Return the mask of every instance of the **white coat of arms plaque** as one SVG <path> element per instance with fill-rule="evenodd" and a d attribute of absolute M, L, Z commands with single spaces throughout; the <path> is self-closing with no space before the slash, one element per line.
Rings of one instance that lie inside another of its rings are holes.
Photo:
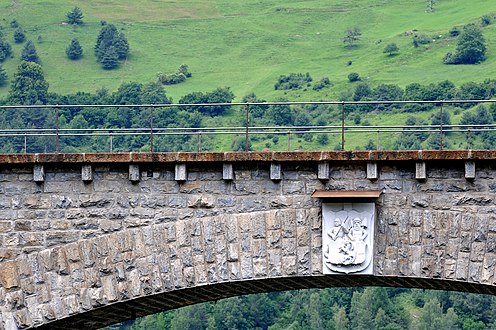
<path fill-rule="evenodd" d="M 322 203 L 323 233 L 323 273 L 327 274 L 346 273 L 373 274 L 373 251 L 374 237 L 375 207 L 375 203 Z"/>

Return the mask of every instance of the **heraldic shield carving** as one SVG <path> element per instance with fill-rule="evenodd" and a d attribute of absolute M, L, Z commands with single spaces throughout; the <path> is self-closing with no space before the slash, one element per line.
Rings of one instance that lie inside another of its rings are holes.
<path fill-rule="evenodd" d="M 374 237 L 375 207 L 375 203 L 322 203 L 323 233 L 323 274 L 347 273 L 373 274 L 373 251 Z"/>

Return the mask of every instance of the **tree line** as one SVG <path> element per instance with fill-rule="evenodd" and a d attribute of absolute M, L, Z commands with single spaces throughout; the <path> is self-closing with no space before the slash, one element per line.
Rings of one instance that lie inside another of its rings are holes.
<path fill-rule="evenodd" d="M 158 104 L 171 103 L 162 84 L 156 81 L 147 83 L 125 82 L 113 94 L 103 87 L 92 93 L 82 92 L 66 95 L 50 93 L 40 65 L 36 62 L 22 61 L 14 75 L 8 96 L 0 102 L 5 105 L 82 104 L 92 105 L 105 104 L 117 104 L 111 108 L 60 108 L 58 121 L 60 128 L 137 128 L 149 127 L 151 109 L 117 106 L 131 104 Z M 496 80 L 488 79 L 481 83 L 469 82 L 458 87 L 449 81 L 426 84 L 411 83 L 404 88 L 390 84 L 370 85 L 353 75 L 353 88 L 341 94 L 340 101 L 370 101 L 425 100 L 432 101 L 462 99 L 484 100 L 492 98 L 496 92 Z M 195 106 L 190 104 L 207 103 L 230 103 L 236 97 L 228 87 L 221 87 L 208 92 L 192 92 L 180 98 L 177 103 L 189 105 L 157 109 L 153 111 L 154 127 L 183 127 L 196 128 L 208 126 L 218 126 L 222 123 L 227 126 L 245 126 L 244 110 L 232 112 L 228 106 Z M 334 105 L 269 105 L 262 104 L 249 106 L 250 126 L 324 126 L 341 123 L 341 108 Z M 412 127 L 428 124 L 437 125 L 441 122 L 437 112 L 438 103 L 427 104 L 347 104 L 344 109 L 347 123 L 358 125 L 371 125 L 361 118 L 370 114 L 387 112 L 413 114 L 404 124 Z M 4 110 L 0 114 L 0 122 L 4 128 L 55 128 L 54 110 L 45 109 Z M 494 104 L 489 107 L 480 106 L 470 110 L 471 104 L 452 104 L 445 107 L 442 121 L 445 126 L 451 124 L 451 114 L 462 114 L 461 125 L 488 125 L 493 123 L 493 114 L 496 110 Z M 393 148 L 402 149 L 439 148 L 437 135 L 405 130 L 393 144 Z M 192 151 L 196 149 L 191 136 L 177 136 L 157 139 L 157 151 L 176 151 L 181 147 L 185 151 Z M 103 152 L 101 138 L 66 139 L 62 145 L 62 151 L 86 150 Z M 122 150 L 140 151 L 149 148 L 147 136 L 115 137 Z M 338 144 L 334 146 L 328 134 L 301 133 L 297 142 L 329 148 L 341 148 Z M 281 142 L 276 134 L 252 135 L 249 143 L 272 149 Z M 38 142 L 29 142 L 29 152 L 53 151 L 53 143 L 38 138 Z M 496 144 L 491 132 L 473 134 L 474 142 L 482 141 L 484 147 L 493 148 Z M 13 140 L 2 144 L 1 152 L 21 152 L 23 147 L 22 139 Z M 242 102 L 261 103 L 267 102 L 252 93 L 242 97 Z M 234 139 L 231 150 L 244 150 L 244 139 Z M 213 137 L 205 137 L 201 149 L 208 150 L 212 147 Z M 377 146 L 366 140 L 362 148 L 372 149 Z M 446 129 L 446 149 L 452 134 Z M 422 112 L 431 112 L 431 119 L 427 122 Z M 309 75 L 288 75 L 292 77 L 308 79 Z M 281 97 L 275 101 L 289 101 Z"/>
<path fill-rule="evenodd" d="M 492 296 L 452 292 L 394 288 L 369 287 L 365 288 L 336 288 L 278 292 L 236 297 L 191 306 L 172 311 L 157 314 L 111 326 L 106 329 L 134 330 L 141 329 L 164 329 L 176 330 L 198 329 L 219 330 L 238 329 L 281 330 L 285 329 L 298 330 L 391 330 L 412 329 L 421 330 L 436 329 L 471 330 L 494 329 L 496 325 L 496 298 Z"/>

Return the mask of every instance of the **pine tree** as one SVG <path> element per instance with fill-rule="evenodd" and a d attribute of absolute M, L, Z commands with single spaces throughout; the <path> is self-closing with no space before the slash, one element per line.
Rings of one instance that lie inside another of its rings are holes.
<path fill-rule="evenodd" d="M 22 28 L 18 27 L 14 32 L 14 40 L 16 43 L 20 43 L 24 42 L 25 38 L 25 34 Z"/>
<path fill-rule="evenodd" d="M 10 44 L 6 41 L 4 39 L 1 35 L 0 37 L 0 63 L 4 61 L 7 57 L 11 55 L 12 51 Z"/>
<path fill-rule="evenodd" d="M 106 50 L 105 54 L 103 54 L 101 61 L 102 67 L 106 70 L 110 70 L 115 68 L 119 65 L 117 52 L 115 48 L 116 47 L 111 46 Z"/>
<path fill-rule="evenodd" d="M 112 53 L 115 52 L 117 60 L 122 60 L 126 58 L 128 54 L 129 49 L 129 45 L 127 40 L 123 32 L 119 33 L 114 25 L 110 24 L 104 26 L 101 30 L 97 39 L 95 47 L 95 54 L 100 62 L 104 68 L 114 68 L 118 66 L 118 63 L 116 63 L 109 65 L 109 62 L 114 62 Z M 109 48 L 113 48 L 113 52 L 109 52 Z"/>
<path fill-rule="evenodd" d="M 77 24 L 75 25 L 83 24 L 82 18 L 84 17 L 82 11 L 79 7 L 75 6 L 71 11 L 66 14 L 67 19 L 67 23 L 72 25 Z"/>
<path fill-rule="evenodd" d="M 35 47 L 33 42 L 32 41 L 28 41 L 25 45 L 22 51 L 21 58 L 23 61 L 34 62 L 39 64 L 40 62 L 40 58 L 39 58 Z"/>
<path fill-rule="evenodd" d="M 127 39 L 123 33 L 121 31 L 114 39 L 113 45 L 116 49 L 119 60 L 122 60 L 126 58 L 128 54 L 129 49 L 129 45 Z"/>
<path fill-rule="evenodd" d="M 73 38 L 69 46 L 68 46 L 66 50 L 66 53 L 69 59 L 74 60 L 80 59 L 82 57 L 83 51 L 83 50 L 77 38 Z"/>
<path fill-rule="evenodd" d="M 45 80 L 41 66 L 36 63 L 23 61 L 19 66 L 17 71 L 14 76 L 9 94 L 9 102 L 13 104 L 46 104 L 48 97 L 48 84 Z"/>
<path fill-rule="evenodd" d="M 5 85 L 8 79 L 8 76 L 5 70 L 1 65 L 0 67 L 0 86 L 1 86 Z"/>

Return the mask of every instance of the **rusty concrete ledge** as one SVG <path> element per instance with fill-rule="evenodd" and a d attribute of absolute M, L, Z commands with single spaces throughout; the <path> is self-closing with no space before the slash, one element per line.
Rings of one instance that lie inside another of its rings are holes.
<path fill-rule="evenodd" d="M 46 153 L 34 154 L 0 154 L 0 164 L 23 164 L 72 163 L 100 164 L 105 163 L 178 163 L 211 162 L 306 162 L 333 161 L 408 161 L 479 160 L 496 160 L 496 150 L 448 150 L 444 151 L 426 150 L 416 150 L 412 151 L 304 151 L 282 152 L 188 152 L 153 153 L 148 152 L 140 153 L 136 152 L 116 153 L 56 153 L 50 154 Z"/>

